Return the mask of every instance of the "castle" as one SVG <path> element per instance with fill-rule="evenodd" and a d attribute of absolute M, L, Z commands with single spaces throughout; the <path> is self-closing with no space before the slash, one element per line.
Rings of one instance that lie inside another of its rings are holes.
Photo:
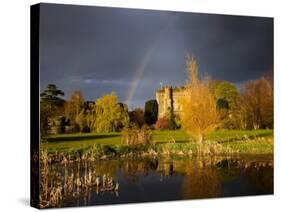
<path fill-rule="evenodd" d="M 167 116 L 167 115 L 169 112 L 173 112 L 174 115 L 179 116 L 181 116 L 180 115 L 182 111 L 182 107 L 180 103 L 181 99 L 187 95 L 187 93 L 185 87 L 176 87 L 166 86 L 156 91 L 156 100 L 158 104 L 158 119 Z"/>

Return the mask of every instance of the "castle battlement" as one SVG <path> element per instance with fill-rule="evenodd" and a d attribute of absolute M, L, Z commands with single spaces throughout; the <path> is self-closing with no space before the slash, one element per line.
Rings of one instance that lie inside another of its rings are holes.
<path fill-rule="evenodd" d="M 163 92 L 168 89 L 171 89 L 175 92 L 179 92 L 177 91 L 182 92 L 184 89 L 185 91 L 185 86 L 171 86 L 165 85 L 167 86 L 164 86 L 156 91 L 156 93 L 160 92 L 159 93 Z"/>

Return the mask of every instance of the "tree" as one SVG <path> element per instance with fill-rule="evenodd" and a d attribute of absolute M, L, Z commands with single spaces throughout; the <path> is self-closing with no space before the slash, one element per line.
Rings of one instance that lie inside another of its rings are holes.
<path fill-rule="evenodd" d="M 130 118 L 129 117 L 128 106 L 125 104 L 119 102 L 118 104 L 119 108 L 118 106 L 118 113 L 119 111 L 117 118 L 118 116 L 118 120 L 116 122 L 116 126 L 115 131 L 120 131 L 126 126 L 128 126 Z"/>
<path fill-rule="evenodd" d="M 75 123 L 79 126 L 79 131 L 82 132 L 89 132 L 89 130 L 87 124 L 86 114 L 85 113 L 83 108 L 78 115 L 77 115 L 75 119 Z"/>
<path fill-rule="evenodd" d="M 215 94 L 217 101 L 222 101 L 220 102 L 221 104 L 223 99 L 224 100 L 228 102 L 228 103 L 229 108 L 233 108 L 236 104 L 236 101 L 238 96 L 238 92 L 236 87 L 234 84 L 227 82 L 223 81 L 225 82 L 220 82 L 216 84 L 215 90 Z"/>
<path fill-rule="evenodd" d="M 197 141 L 200 145 L 205 139 L 206 135 L 212 131 L 217 127 L 219 122 L 219 118 L 218 113 L 216 109 L 216 100 L 214 94 L 211 92 L 209 80 L 208 79 L 200 80 L 198 77 L 198 67 L 197 62 L 191 55 L 187 59 L 187 66 L 189 78 L 186 88 L 186 95 L 182 102 L 183 104 L 182 123 L 189 134 L 193 136 Z"/>
<path fill-rule="evenodd" d="M 263 76 L 264 78 L 269 84 L 273 91 L 274 85 L 274 74 L 273 67 L 272 67 L 267 71 L 266 72 Z"/>
<path fill-rule="evenodd" d="M 125 126 L 129 124 L 129 118 L 127 106 L 123 104 L 118 103 L 118 99 L 115 93 L 110 93 L 96 100 L 96 106 L 95 104 L 96 110 L 96 118 L 94 126 L 95 131 L 98 132 L 112 132 L 116 131 Z"/>
<path fill-rule="evenodd" d="M 75 124 L 79 125 L 79 130 L 82 132 L 85 121 L 84 118 L 84 114 L 82 111 L 84 104 L 84 99 L 81 91 L 74 91 L 71 95 L 69 99 L 66 103 L 65 106 L 65 114 L 66 118 L 70 120 L 71 123 L 75 125 Z"/>
<path fill-rule="evenodd" d="M 263 128 L 273 128 L 273 89 L 269 81 L 268 82 L 263 76 L 261 79 L 253 81 L 249 81 L 242 86 L 241 101 L 242 106 L 243 104 L 244 112 L 244 116 L 246 120 L 247 124 L 247 128 L 252 128 L 256 129 Z"/>
<path fill-rule="evenodd" d="M 49 84 L 45 90 L 40 94 L 40 101 L 43 102 L 47 102 L 53 106 L 63 106 L 63 105 L 65 101 L 59 96 L 64 96 L 64 92 L 60 91 L 62 90 L 57 89 L 57 86 L 53 84 Z"/>
<path fill-rule="evenodd" d="M 83 111 L 85 115 L 86 123 L 87 127 L 87 131 L 92 132 L 90 131 L 94 131 L 94 125 L 96 117 L 95 102 L 93 102 L 87 101 L 89 102 L 85 102 L 84 105 Z"/>
<path fill-rule="evenodd" d="M 144 115 L 146 124 L 151 125 L 156 123 L 158 115 L 158 105 L 156 100 L 150 100 L 145 103 L 145 110 Z"/>
<path fill-rule="evenodd" d="M 217 105 L 217 109 L 222 110 L 220 109 L 224 109 L 228 110 L 230 107 L 229 108 L 229 103 L 226 99 L 222 98 L 219 98 L 216 103 Z"/>
<path fill-rule="evenodd" d="M 235 107 L 232 110 L 232 112 L 228 119 L 231 123 L 233 127 L 231 128 L 236 129 L 245 129 L 249 128 L 248 120 L 247 113 L 248 115 L 248 110 L 243 98 L 242 95 L 239 95 L 237 99 L 237 103 Z"/>
<path fill-rule="evenodd" d="M 95 102 L 91 101 L 88 101 L 84 102 L 83 106 L 79 114 L 76 116 L 75 121 L 77 125 L 78 125 L 81 132 L 90 132 L 94 130 L 94 125 L 96 116 L 95 109 Z"/>
<path fill-rule="evenodd" d="M 45 102 L 41 102 L 40 105 L 40 135 L 41 141 L 44 141 L 48 135 L 50 130 L 50 119 L 53 115 L 51 105 Z"/>
<path fill-rule="evenodd" d="M 131 123 L 135 123 L 136 124 L 138 128 L 140 128 L 145 124 L 144 113 L 143 109 L 139 108 L 137 108 L 129 112 L 130 121 Z"/>
<path fill-rule="evenodd" d="M 212 91 L 216 98 L 216 107 L 219 115 L 220 121 L 220 127 L 224 129 L 232 129 L 237 128 L 237 121 L 235 118 L 237 110 L 237 103 L 239 94 L 235 85 L 229 82 L 225 81 L 212 80 L 211 85 L 212 83 Z"/>
<path fill-rule="evenodd" d="M 41 140 L 45 140 L 49 133 L 50 133 L 51 127 L 51 119 L 63 114 L 63 105 L 65 101 L 60 97 L 64 95 L 64 93 L 60 90 L 58 90 L 56 85 L 52 84 L 49 84 L 45 90 L 41 93 L 40 94 L 40 134 Z"/>

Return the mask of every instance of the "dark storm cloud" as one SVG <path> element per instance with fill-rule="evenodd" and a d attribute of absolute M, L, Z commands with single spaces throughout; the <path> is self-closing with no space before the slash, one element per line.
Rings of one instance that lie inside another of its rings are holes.
<path fill-rule="evenodd" d="M 41 89 L 45 88 L 47 84 L 54 83 L 68 95 L 74 90 L 81 89 L 86 99 L 91 100 L 114 90 L 118 95 L 121 102 L 127 100 L 131 93 L 130 108 L 144 105 L 145 101 L 154 97 L 155 90 L 160 87 L 160 83 L 172 85 L 181 85 L 186 81 L 185 60 L 187 53 L 191 53 L 198 59 L 200 72 L 207 72 L 213 78 L 231 81 L 238 84 L 243 81 L 259 77 L 266 71 L 272 67 L 273 61 L 273 20 L 269 18 L 264 18 L 183 13 L 143 10 L 59 5 L 41 4 L 40 33 L 40 67 Z"/>

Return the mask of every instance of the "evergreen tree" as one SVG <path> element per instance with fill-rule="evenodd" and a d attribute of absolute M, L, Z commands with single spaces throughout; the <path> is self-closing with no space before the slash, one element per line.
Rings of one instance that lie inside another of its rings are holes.
<path fill-rule="evenodd" d="M 150 100 L 145 103 L 145 110 L 144 115 L 146 124 L 151 125 L 156 123 L 158 116 L 158 105 L 156 100 Z"/>

